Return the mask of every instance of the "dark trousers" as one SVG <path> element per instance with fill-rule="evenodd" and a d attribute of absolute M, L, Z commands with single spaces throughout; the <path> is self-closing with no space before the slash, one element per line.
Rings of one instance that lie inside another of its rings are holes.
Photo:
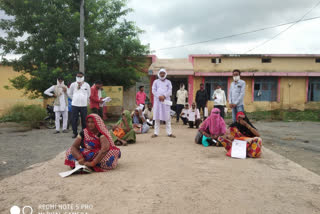
<path fill-rule="evenodd" d="M 98 108 L 93 108 L 92 107 L 91 112 L 97 114 L 103 119 L 103 112 L 102 108 L 96 109 Z"/>
<path fill-rule="evenodd" d="M 187 122 L 189 123 L 189 128 L 194 128 L 194 124 L 196 127 L 196 128 L 200 128 L 199 127 L 201 121 L 202 120 L 198 119 L 194 122 L 195 121 L 191 121 Z"/>
<path fill-rule="evenodd" d="M 181 117 L 182 120 L 184 125 L 187 125 L 188 121 L 188 118 L 187 117 L 183 118 L 185 117 Z"/>
<path fill-rule="evenodd" d="M 214 108 L 218 108 L 220 111 L 220 115 L 223 119 L 225 116 L 224 106 L 218 105 L 216 106 L 215 104 Z"/>
<path fill-rule="evenodd" d="M 204 119 L 206 119 L 206 117 L 204 115 L 205 104 L 197 104 L 197 108 L 199 109 L 200 115 L 201 113 L 201 108 L 202 110 L 202 111 Z"/>
<path fill-rule="evenodd" d="M 70 111 L 68 111 L 68 120 L 67 129 L 69 129 L 70 123 L 72 126 L 72 112 Z"/>
<path fill-rule="evenodd" d="M 185 106 L 181 104 L 177 104 L 176 107 L 176 119 L 178 123 L 179 121 L 180 115 L 182 110 L 184 107 Z"/>
<path fill-rule="evenodd" d="M 72 106 L 72 124 L 73 134 L 77 135 L 78 134 L 77 127 L 79 116 L 79 112 L 81 117 L 82 130 L 86 128 L 86 121 L 87 111 L 87 107 L 82 107 Z"/>

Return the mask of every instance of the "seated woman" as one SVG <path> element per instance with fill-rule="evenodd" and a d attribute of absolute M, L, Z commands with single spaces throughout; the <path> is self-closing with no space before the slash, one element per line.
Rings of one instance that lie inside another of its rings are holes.
<path fill-rule="evenodd" d="M 73 168 L 75 167 L 75 161 L 78 160 L 79 164 L 84 165 L 91 168 L 97 172 L 101 172 L 109 170 L 116 168 L 118 160 L 121 156 L 120 149 L 115 146 L 113 142 L 110 134 L 103 121 L 99 115 L 95 114 L 91 114 L 87 116 L 86 121 L 87 124 L 85 129 L 81 132 L 75 140 L 72 146 L 67 150 L 65 160 L 65 164 Z"/>
<path fill-rule="evenodd" d="M 192 107 L 188 110 L 188 118 L 189 128 L 194 128 L 195 125 L 197 129 L 198 129 L 201 122 L 200 114 L 199 109 L 196 108 L 196 104 L 194 103 L 192 103 Z"/>
<path fill-rule="evenodd" d="M 221 116 L 220 115 L 220 111 L 218 108 L 214 108 L 211 112 L 210 116 L 202 123 L 200 127 L 197 135 L 195 141 L 195 143 L 200 144 L 202 144 L 203 140 L 203 136 L 205 136 L 207 141 L 209 141 L 204 144 L 206 146 L 210 145 L 214 145 L 218 146 L 220 145 L 218 141 L 217 140 L 219 136 L 223 136 L 226 132 L 226 127 L 225 122 Z"/>
<path fill-rule="evenodd" d="M 128 110 L 124 110 L 122 114 L 121 118 L 117 123 L 117 124 L 113 126 L 112 130 L 114 131 L 110 133 L 113 141 L 114 141 L 116 145 L 122 145 L 126 146 L 128 144 L 137 142 L 136 141 L 136 135 L 133 129 L 132 120 L 130 113 Z"/>
<path fill-rule="evenodd" d="M 236 139 L 247 141 L 247 157 L 257 158 L 260 157 L 261 153 L 262 144 L 262 140 L 258 131 L 257 130 L 251 123 L 247 117 L 243 112 L 238 112 L 236 116 L 236 122 L 232 123 L 229 127 L 229 132 L 227 135 L 219 137 L 218 139 L 222 144 L 225 148 L 229 155 L 229 152 L 232 147 L 232 142 L 235 138 Z"/>
<path fill-rule="evenodd" d="M 135 129 L 136 134 L 141 134 L 146 133 L 148 132 L 150 128 L 144 116 L 143 117 L 142 109 L 140 108 L 136 108 L 132 116 L 133 125 L 134 131 Z"/>

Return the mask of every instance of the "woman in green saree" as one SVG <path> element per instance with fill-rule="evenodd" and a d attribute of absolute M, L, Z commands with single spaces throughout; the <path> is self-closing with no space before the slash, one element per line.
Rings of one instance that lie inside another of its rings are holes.
<path fill-rule="evenodd" d="M 113 141 L 114 141 L 116 145 L 122 145 L 126 146 L 128 144 L 135 143 L 136 141 L 136 135 L 134 131 L 132 123 L 132 119 L 129 111 L 128 110 L 124 110 L 122 114 L 121 119 L 114 125 L 112 130 L 114 131 L 120 128 L 121 129 L 124 131 L 125 135 L 121 137 L 121 138 L 117 136 L 112 132 L 110 133 Z"/>

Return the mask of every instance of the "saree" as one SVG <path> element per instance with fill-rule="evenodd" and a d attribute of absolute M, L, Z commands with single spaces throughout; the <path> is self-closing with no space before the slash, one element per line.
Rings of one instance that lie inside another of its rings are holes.
<path fill-rule="evenodd" d="M 99 131 L 99 136 L 97 136 L 91 132 L 86 128 L 83 131 L 80 135 L 83 141 L 82 144 L 82 148 L 80 148 L 80 153 L 84 156 L 85 161 L 90 162 L 95 159 L 99 152 L 100 152 L 101 148 L 100 136 L 103 135 L 105 136 L 110 144 L 110 148 L 106 155 L 102 158 L 100 162 L 93 167 L 92 167 L 94 171 L 99 172 L 110 170 L 116 168 L 118 161 L 121 157 L 121 153 L 120 149 L 115 146 L 110 134 L 105 125 L 102 119 L 96 114 L 91 114 L 86 117 L 94 120 L 96 126 Z M 66 153 L 65 160 L 65 164 L 71 167 L 75 167 L 75 163 L 76 159 L 73 156 L 71 152 L 71 148 L 69 148 Z"/>
<path fill-rule="evenodd" d="M 136 141 L 136 134 L 133 128 L 132 122 L 132 118 L 129 111 L 125 109 L 123 113 L 127 120 L 130 129 L 128 132 L 126 129 L 124 121 L 123 121 L 121 116 L 121 119 L 115 124 L 117 125 L 125 131 L 125 135 L 121 138 L 129 143 L 135 143 Z M 114 142 L 118 139 L 117 136 L 114 135 L 112 131 L 110 134 L 112 138 L 113 142 Z"/>
<path fill-rule="evenodd" d="M 231 134 L 234 138 L 235 139 L 242 140 L 247 142 L 247 157 L 256 158 L 260 157 L 261 156 L 262 140 L 260 137 L 249 137 L 245 136 L 235 127 L 231 127 L 229 128 L 230 132 L 230 136 Z M 226 150 L 227 151 L 227 155 L 230 156 L 231 155 L 232 141 L 224 136 L 221 136 L 217 138 Z"/>

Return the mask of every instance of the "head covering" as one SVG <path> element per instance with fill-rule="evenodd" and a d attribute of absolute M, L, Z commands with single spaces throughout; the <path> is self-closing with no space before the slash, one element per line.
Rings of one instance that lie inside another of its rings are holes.
<path fill-rule="evenodd" d="M 229 127 L 236 127 L 244 136 L 249 137 L 255 137 L 255 136 L 247 127 L 242 125 L 243 124 L 238 123 L 238 119 L 240 115 L 245 116 L 244 121 L 246 121 L 249 125 L 255 129 L 256 129 L 252 124 L 244 112 L 238 112 L 236 115 L 236 119 L 237 121 L 231 124 Z"/>
<path fill-rule="evenodd" d="M 226 127 L 225 122 L 221 116 L 220 115 L 220 110 L 217 108 L 213 108 L 215 109 L 212 109 L 210 116 L 204 121 L 200 128 L 201 131 L 210 132 L 211 135 L 218 135 L 225 134 L 226 132 Z"/>
<path fill-rule="evenodd" d="M 239 116 L 243 116 L 246 117 L 246 115 L 242 112 L 238 112 L 236 115 L 236 120 L 240 119 L 239 118 Z"/>
<path fill-rule="evenodd" d="M 114 144 L 112 140 L 112 138 L 104 122 L 100 116 L 96 114 L 91 114 L 86 117 L 86 121 L 88 121 L 89 118 L 92 118 L 94 121 L 95 125 L 99 132 L 107 138 L 110 143 L 111 141 L 111 145 L 114 146 Z M 84 133 L 89 135 L 90 136 L 86 136 L 87 140 L 89 137 L 94 137 L 94 134 L 91 132 L 86 128 L 86 131 Z"/>
<path fill-rule="evenodd" d="M 161 68 L 158 73 L 158 78 L 161 80 L 165 80 L 167 76 L 167 74 L 166 69 L 162 68 Z M 160 73 L 163 72 L 165 73 L 165 76 L 163 77 L 160 76 Z"/>
<path fill-rule="evenodd" d="M 131 129 L 133 128 L 132 123 L 132 118 L 130 112 L 128 110 L 124 110 L 123 113 L 127 120 L 128 124 Z M 125 126 L 123 125 L 125 125 L 123 120 L 122 117 L 122 115 L 120 119 L 117 123 L 117 125 Z"/>

